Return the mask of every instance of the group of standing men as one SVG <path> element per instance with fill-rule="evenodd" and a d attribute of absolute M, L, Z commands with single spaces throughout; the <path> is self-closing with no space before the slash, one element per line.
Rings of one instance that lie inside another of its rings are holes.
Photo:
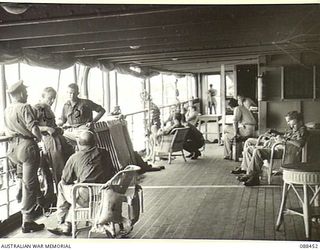
<path fill-rule="evenodd" d="M 17 175 L 21 188 L 21 192 L 18 192 L 17 198 L 21 200 L 22 226 L 22 232 L 25 233 L 39 231 L 45 228 L 44 224 L 37 224 L 34 220 L 33 213 L 37 205 L 44 205 L 44 200 L 41 192 L 37 173 L 40 162 L 40 150 L 38 144 L 41 140 L 43 143 L 43 152 L 46 154 L 53 171 L 53 175 L 57 186 L 61 179 L 61 184 L 66 185 L 74 181 L 96 182 L 97 181 L 104 182 L 108 180 L 113 173 L 103 170 L 101 162 L 94 159 L 100 160 L 100 152 L 95 151 L 94 133 L 90 132 L 92 124 L 100 119 L 105 112 L 103 107 L 89 100 L 79 98 L 79 87 L 75 84 L 69 84 L 67 92 L 69 99 L 63 106 L 62 116 L 57 123 L 51 107 L 56 97 L 56 92 L 51 86 L 44 89 L 39 103 L 33 107 L 27 103 L 28 96 L 27 88 L 21 80 L 8 88 L 8 92 L 12 98 L 12 103 L 5 109 L 5 117 L 6 135 L 11 137 L 9 144 L 7 155 L 11 162 L 17 166 Z M 69 159 L 70 155 L 74 153 L 72 146 L 68 143 L 67 139 L 75 140 L 79 137 L 79 142 L 83 149 L 76 153 Z M 59 202 L 61 207 L 60 212 L 65 214 L 70 205 L 65 204 L 63 194 L 58 193 L 58 212 L 59 210 Z M 86 164 L 93 169 L 86 171 L 79 169 L 79 165 L 74 162 L 80 163 L 80 167 Z M 63 131 L 61 126 L 67 122 L 70 127 L 67 131 Z M 97 116 L 93 117 L 93 111 L 97 112 Z M 90 152 L 89 157 L 83 150 Z M 59 191 L 63 189 L 59 186 Z"/>

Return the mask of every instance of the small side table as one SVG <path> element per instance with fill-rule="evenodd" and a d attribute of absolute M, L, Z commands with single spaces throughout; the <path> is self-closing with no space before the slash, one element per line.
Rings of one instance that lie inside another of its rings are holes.
<path fill-rule="evenodd" d="M 302 216 L 304 220 L 305 230 L 305 234 L 307 239 L 311 237 L 311 220 L 312 216 L 320 216 L 318 200 L 320 180 L 320 162 L 315 163 L 298 163 L 286 164 L 282 166 L 283 172 L 283 179 L 284 183 L 283 186 L 282 199 L 276 225 L 276 230 L 280 230 L 279 229 L 283 221 L 283 216 L 287 214 L 290 215 L 298 215 Z M 298 198 L 301 204 L 302 204 L 302 208 L 294 209 L 290 209 L 286 208 L 286 201 L 288 193 L 291 188 Z M 297 189 L 301 185 L 303 189 L 303 195 L 300 195 Z M 310 207 L 313 202 L 314 206 Z"/>
<path fill-rule="evenodd" d="M 208 134 L 217 134 L 218 142 L 220 145 L 221 143 L 221 136 L 220 127 L 218 122 L 221 118 L 221 115 L 217 114 L 219 115 L 199 115 L 197 119 L 198 123 L 199 123 L 198 125 L 199 131 L 201 128 L 201 124 L 204 123 L 205 127 L 205 131 L 201 133 L 203 133 L 205 137 L 205 140 L 208 141 Z M 214 122 L 216 126 L 216 133 L 212 132 L 208 132 L 208 122 Z"/>

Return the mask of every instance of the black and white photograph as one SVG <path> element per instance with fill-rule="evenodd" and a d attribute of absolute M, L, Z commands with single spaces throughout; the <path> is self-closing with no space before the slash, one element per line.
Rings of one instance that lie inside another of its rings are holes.
<path fill-rule="evenodd" d="M 21 249 L 29 248 L 54 249 L 90 248 L 90 242 L 102 249 L 116 242 L 125 242 L 127 247 L 148 243 L 147 249 L 166 243 L 160 248 L 169 248 L 170 244 L 184 243 L 183 249 L 198 249 L 197 242 L 205 249 L 223 248 L 225 243 L 234 249 L 284 248 L 286 244 L 294 244 L 291 249 L 320 248 L 320 6 L 319 2 L 198 2 L 114 2 L 102 1 L 0 1 L 0 248 Z"/>

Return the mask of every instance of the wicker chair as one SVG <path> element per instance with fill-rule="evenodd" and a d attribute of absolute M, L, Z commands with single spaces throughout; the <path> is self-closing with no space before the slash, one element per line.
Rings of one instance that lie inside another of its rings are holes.
<path fill-rule="evenodd" d="M 155 162 L 155 157 L 158 156 L 168 156 L 168 163 L 171 164 L 171 160 L 172 156 L 182 156 L 186 163 L 186 159 L 183 150 L 183 145 L 185 141 L 189 128 L 176 128 L 168 135 L 163 135 L 159 144 L 154 147 L 153 154 L 153 162 Z"/>
<path fill-rule="evenodd" d="M 110 188 L 120 196 L 123 201 L 128 203 L 128 217 L 134 223 L 139 219 L 140 209 L 142 210 L 143 204 L 142 189 L 136 182 L 137 171 L 139 171 L 140 167 L 133 165 L 128 165 L 125 169 L 120 171 L 105 184 L 91 183 L 79 183 L 74 185 L 72 191 L 72 237 L 75 238 L 81 230 L 89 230 L 88 237 L 94 232 L 97 227 L 97 216 L 101 217 L 101 213 L 108 212 L 102 205 L 106 197 L 106 192 L 103 191 L 107 188 Z M 84 207 L 80 207 L 77 203 L 77 194 L 80 189 L 88 189 L 89 197 L 88 205 Z M 121 223 L 118 219 L 108 221 L 111 228 L 110 232 L 105 231 L 107 237 L 118 237 L 117 233 L 115 229 L 115 224 L 119 224 L 120 230 L 122 226 Z M 139 193 L 138 205 L 139 211 L 132 211 L 132 193 Z M 119 216 L 121 216 L 122 208 L 119 211 Z M 132 218 L 133 214 L 135 218 Z M 120 205 L 122 206 L 122 201 Z"/>

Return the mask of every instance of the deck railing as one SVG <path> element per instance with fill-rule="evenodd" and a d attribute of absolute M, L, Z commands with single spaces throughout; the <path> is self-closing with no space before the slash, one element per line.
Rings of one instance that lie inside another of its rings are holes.
<path fill-rule="evenodd" d="M 139 150 L 142 149 L 146 148 L 147 143 L 146 132 L 148 125 L 148 109 L 138 111 L 134 112 L 125 114 L 126 119 L 128 123 L 128 128 L 131 139 L 135 149 Z M 170 109 L 171 105 L 172 106 L 176 104 L 169 104 L 167 105 L 159 106 L 160 112 L 160 116 L 161 122 L 165 121 L 166 118 L 169 117 Z M 181 102 L 180 105 L 182 105 L 188 102 L 189 101 L 184 101 L 186 102 Z"/>
<path fill-rule="evenodd" d="M 7 150 L 7 145 L 10 137 L 0 136 L 0 222 L 6 219 L 11 215 L 19 211 L 20 210 L 16 200 L 16 179 L 12 169 L 9 166 L 8 159 L 6 154 Z"/>

